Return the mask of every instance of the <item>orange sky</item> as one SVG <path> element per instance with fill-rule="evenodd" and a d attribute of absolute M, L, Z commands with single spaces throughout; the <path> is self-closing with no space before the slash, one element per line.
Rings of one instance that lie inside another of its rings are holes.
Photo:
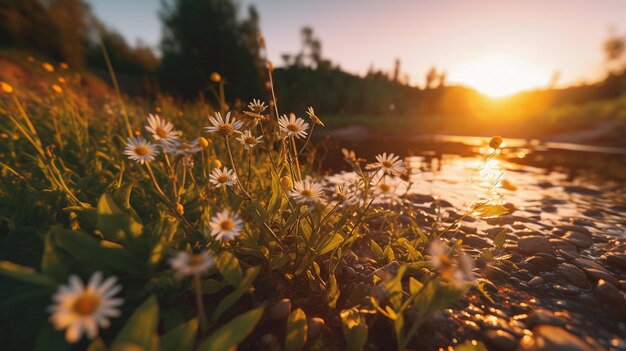
<path fill-rule="evenodd" d="M 455 0 L 325 0 L 305 1 L 283 0 L 249 0 L 241 2 L 244 6 L 253 3 L 261 14 L 261 26 L 270 48 L 270 58 L 280 65 L 282 52 L 296 52 L 300 46 L 299 29 L 304 25 L 311 25 L 322 41 L 324 55 L 349 72 L 364 74 L 370 66 L 391 71 L 395 57 L 401 58 L 403 72 L 410 76 L 412 84 L 422 85 L 427 71 L 433 65 L 448 72 L 448 82 L 470 85 L 496 96 L 522 89 L 546 86 L 556 70 L 560 73 L 559 86 L 597 80 L 604 74 L 602 44 L 613 24 L 621 32 L 626 32 L 626 14 L 626 1 L 620 0 L 473 0 L 469 1 Z M 156 46 L 160 32 L 156 13 L 159 7 L 159 0 L 90 0 L 97 15 L 130 38 L 141 38 Z"/>

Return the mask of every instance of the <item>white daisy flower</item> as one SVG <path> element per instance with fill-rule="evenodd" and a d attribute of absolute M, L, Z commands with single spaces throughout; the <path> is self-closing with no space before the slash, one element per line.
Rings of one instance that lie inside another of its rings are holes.
<path fill-rule="evenodd" d="M 255 99 L 254 98 L 252 102 L 248 104 L 248 107 L 249 111 L 244 111 L 244 114 L 249 117 L 250 117 L 256 121 L 266 119 L 266 118 L 263 114 L 263 113 L 267 108 L 267 107 L 264 102 L 260 102 L 262 101 Z"/>
<path fill-rule="evenodd" d="M 293 188 L 288 194 L 297 201 L 302 202 L 321 202 L 323 195 L 323 191 L 322 186 L 313 181 L 305 180 L 301 181 L 295 181 Z"/>
<path fill-rule="evenodd" d="M 147 141 L 142 137 L 135 137 L 131 138 L 128 138 L 124 153 L 130 159 L 138 162 L 143 165 L 145 162 L 149 162 L 153 161 L 158 153 L 157 147 L 151 143 Z"/>
<path fill-rule="evenodd" d="M 261 136 L 257 137 L 254 137 L 250 131 L 248 130 L 247 130 L 240 134 L 240 135 L 238 139 L 237 140 L 243 145 L 244 149 L 248 150 L 252 150 L 255 147 L 261 142 L 262 138 Z"/>
<path fill-rule="evenodd" d="M 378 182 L 374 187 L 373 191 L 375 196 L 379 198 L 381 201 L 390 203 L 394 202 L 399 198 L 398 189 L 397 185 L 388 181 L 388 180 L 384 178 Z"/>
<path fill-rule="evenodd" d="M 357 199 L 357 195 L 356 197 L 357 191 L 355 183 L 344 183 L 340 184 L 336 184 L 335 191 L 333 195 L 334 199 L 339 203 L 344 205 L 348 205 L 354 203 Z"/>
<path fill-rule="evenodd" d="M 179 132 L 175 130 L 173 124 L 157 115 L 149 114 L 148 121 L 148 125 L 144 128 L 152 134 L 153 138 L 160 143 L 165 146 L 169 145 L 177 141 L 180 136 Z"/>
<path fill-rule="evenodd" d="M 288 118 L 285 114 L 279 118 L 279 123 L 280 131 L 287 135 L 289 137 L 294 137 L 298 139 L 303 138 L 307 136 L 307 130 L 310 125 L 301 118 L 296 118 L 295 114 L 291 114 Z"/>
<path fill-rule="evenodd" d="M 209 176 L 209 180 L 211 184 L 218 188 L 228 186 L 233 186 L 236 182 L 237 178 L 233 170 L 223 166 L 223 169 L 217 168 L 213 169 Z"/>
<path fill-rule="evenodd" d="M 191 155 L 201 151 L 202 147 L 200 143 L 200 139 L 196 138 L 195 140 L 191 141 L 181 140 L 177 140 L 164 147 L 165 151 L 168 153 L 173 154 L 177 156 L 182 156 Z"/>
<path fill-rule="evenodd" d="M 206 132 L 218 132 L 223 135 L 230 137 L 238 130 L 243 126 L 243 122 L 237 120 L 233 117 L 231 120 L 231 114 L 229 111 L 223 119 L 220 112 L 216 112 L 214 116 L 209 117 L 209 120 L 212 125 L 204 128 Z"/>
<path fill-rule="evenodd" d="M 170 266 L 175 270 L 175 275 L 179 277 L 204 274 L 208 269 L 214 265 L 215 259 L 209 250 L 204 250 L 198 254 L 191 254 L 185 251 L 178 251 L 175 256 L 169 259 Z"/>
<path fill-rule="evenodd" d="M 388 155 L 386 153 L 376 155 L 376 159 L 378 162 L 368 165 L 367 168 L 371 170 L 382 170 L 384 174 L 398 175 L 406 172 L 406 168 L 404 166 L 404 162 L 400 158 L 400 157 L 392 153 Z"/>
<path fill-rule="evenodd" d="M 324 124 L 315 113 L 313 107 L 308 107 L 306 113 L 309 117 L 314 123 L 323 127 L 324 125 Z"/>
<path fill-rule="evenodd" d="M 459 250 L 454 258 L 451 248 L 438 239 L 432 241 L 429 250 L 431 256 L 430 261 L 432 265 L 439 273 L 441 277 L 457 287 L 462 288 L 468 284 L 471 284 L 474 280 L 474 275 L 473 271 L 474 265 L 471 257 Z"/>
<path fill-rule="evenodd" d="M 77 275 L 70 276 L 68 285 L 61 285 L 52 298 L 55 303 L 48 308 L 51 313 L 50 321 L 55 329 L 59 330 L 66 329 L 65 337 L 68 342 L 74 343 L 80 340 L 85 332 L 90 340 L 98 336 L 98 328 L 107 329 L 110 325 L 109 318 L 118 317 L 120 313 L 119 307 L 124 301 L 120 298 L 113 298 L 121 289 L 121 285 L 116 285 L 117 278 L 112 276 L 102 281 L 102 272 L 96 272 L 91 277 L 86 287 Z"/>
<path fill-rule="evenodd" d="M 211 220 L 210 223 L 211 230 L 210 235 L 218 240 L 222 240 L 229 241 L 233 239 L 240 234 L 243 228 L 243 222 L 238 218 L 236 214 L 232 213 L 226 209 L 216 214 Z"/>

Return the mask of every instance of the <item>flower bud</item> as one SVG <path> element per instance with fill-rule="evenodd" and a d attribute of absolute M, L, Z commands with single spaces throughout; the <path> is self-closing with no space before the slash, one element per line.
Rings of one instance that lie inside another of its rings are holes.
<path fill-rule="evenodd" d="M 203 137 L 200 137 L 199 140 L 199 144 L 202 148 L 206 148 L 210 145 L 210 141 Z"/>
<path fill-rule="evenodd" d="M 212 72 L 210 76 L 210 80 L 215 83 L 219 83 L 222 79 L 221 75 L 220 74 L 216 72 Z"/>
<path fill-rule="evenodd" d="M 220 160 L 216 159 L 214 160 L 212 160 L 210 164 L 211 166 L 211 168 L 221 168 L 222 166 L 222 164 Z"/>
<path fill-rule="evenodd" d="M 285 176 L 280 179 L 281 186 L 282 185 L 285 189 L 290 190 L 293 188 L 293 183 L 290 177 L 289 176 Z"/>
<path fill-rule="evenodd" d="M 176 210 L 178 214 L 183 215 L 184 213 L 184 207 L 181 203 L 177 203 L 176 206 Z"/>
<path fill-rule="evenodd" d="M 4 93 L 8 94 L 12 94 L 14 90 L 13 91 L 13 87 L 9 84 L 5 82 L 0 82 L 0 87 Z"/>
<path fill-rule="evenodd" d="M 489 142 L 489 146 L 494 149 L 499 149 L 503 141 L 503 138 L 500 136 L 493 136 Z"/>

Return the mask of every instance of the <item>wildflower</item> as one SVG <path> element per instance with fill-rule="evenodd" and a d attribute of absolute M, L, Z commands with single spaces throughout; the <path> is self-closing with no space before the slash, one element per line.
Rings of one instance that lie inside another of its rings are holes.
<path fill-rule="evenodd" d="M 185 251 L 178 251 L 175 256 L 169 259 L 169 263 L 174 270 L 177 277 L 181 277 L 195 275 L 203 275 L 208 269 L 214 265 L 215 261 L 209 250 L 204 250 L 198 254 L 190 254 Z"/>
<path fill-rule="evenodd" d="M 262 113 L 268 108 L 266 107 L 265 102 L 261 102 L 260 100 L 255 99 L 254 98 L 252 102 L 248 104 L 248 109 L 251 111 L 244 111 L 244 114 L 256 120 L 262 120 L 266 119 L 264 115 Z"/>
<path fill-rule="evenodd" d="M 494 149 L 499 149 L 503 141 L 503 138 L 500 136 L 495 136 L 491 138 L 489 142 L 489 146 Z"/>
<path fill-rule="evenodd" d="M 322 186 L 313 181 L 306 180 L 302 181 L 296 181 L 293 188 L 290 192 L 290 196 L 296 200 L 300 202 L 318 202 L 322 200 L 323 193 Z"/>
<path fill-rule="evenodd" d="M 62 84 L 66 84 L 67 82 L 67 80 L 63 77 L 59 77 L 58 76 L 57 81 Z"/>
<path fill-rule="evenodd" d="M 206 149 L 210 145 L 210 141 L 207 139 L 203 137 L 199 137 L 201 138 L 198 138 L 199 144 L 199 146 Z"/>
<path fill-rule="evenodd" d="M 51 64 L 47 62 L 44 62 L 42 65 L 43 69 L 48 72 L 54 72 L 55 70 L 54 66 Z"/>
<path fill-rule="evenodd" d="M 284 176 L 280 178 L 280 183 L 285 189 L 290 190 L 294 189 L 293 188 L 293 183 L 290 177 L 288 176 Z"/>
<path fill-rule="evenodd" d="M 183 166 L 189 168 L 193 168 L 194 166 L 194 159 L 192 155 L 190 154 L 188 155 L 184 155 L 182 159 L 182 162 Z"/>
<path fill-rule="evenodd" d="M 216 188 L 227 186 L 231 186 L 235 184 L 237 179 L 232 169 L 230 170 L 225 167 L 222 169 L 216 168 L 212 170 L 210 176 L 209 175 L 210 181 Z"/>
<path fill-rule="evenodd" d="M 229 111 L 223 119 L 220 112 L 216 112 L 214 116 L 208 118 L 212 126 L 204 128 L 206 132 L 218 132 L 223 135 L 229 137 L 233 135 L 235 131 L 239 130 L 242 126 L 244 122 L 238 121 L 233 117 L 231 120 L 231 114 Z"/>
<path fill-rule="evenodd" d="M 395 202 L 398 198 L 398 189 L 396 185 L 387 181 L 388 180 L 384 178 L 376 184 L 374 188 L 374 195 L 384 201 L 391 202 Z"/>
<path fill-rule="evenodd" d="M 313 108 L 314 107 L 308 107 L 306 113 L 309 117 L 314 123 L 323 127 L 324 125 L 324 123 L 317 117 Z"/>
<path fill-rule="evenodd" d="M 0 82 L 0 87 L 4 93 L 8 94 L 12 94 L 14 90 L 12 86 L 9 84 L 5 82 Z"/>
<path fill-rule="evenodd" d="M 344 156 L 344 160 L 351 163 L 358 163 L 366 161 L 365 159 L 361 158 L 357 158 L 355 151 L 344 148 L 342 148 L 341 151 Z"/>
<path fill-rule="evenodd" d="M 60 68 L 64 69 L 68 69 L 69 67 L 67 63 L 63 62 L 61 62 L 59 66 L 60 66 Z"/>
<path fill-rule="evenodd" d="M 35 61 L 35 58 L 32 56 L 27 56 L 27 58 L 26 58 L 28 62 L 32 62 L 31 63 Z"/>
<path fill-rule="evenodd" d="M 105 329 L 109 327 L 110 323 L 109 318 L 117 317 L 121 314 L 118 308 L 124 301 L 119 298 L 113 298 L 121 289 L 121 285 L 116 285 L 117 278 L 113 276 L 102 281 L 102 272 L 96 272 L 91 277 L 86 287 L 77 275 L 70 276 L 68 285 L 61 285 L 53 297 L 54 304 L 48 308 L 51 313 L 50 320 L 56 330 L 66 329 L 65 337 L 68 342 L 74 343 L 80 340 L 85 332 L 90 340 L 98 336 L 98 327 Z"/>
<path fill-rule="evenodd" d="M 404 161 L 400 160 L 400 157 L 392 153 L 388 155 L 385 153 L 376 156 L 376 159 L 378 162 L 368 165 L 367 168 L 371 170 L 382 170 L 383 174 L 387 174 L 396 175 L 406 172 L 404 165 Z"/>
<path fill-rule="evenodd" d="M 53 91 L 59 94 L 62 94 L 63 93 L 63 89 L 58 85 L 56 84 L 52 84 L 51 87 Z"/>
<path fill-rule="evenodd" d="M 291 114 L 288 118 L 285 114 L 279 118 L 279 123 L 280 131 L 284 133 L 287 137 L 304 138 L 307 134 L 306 130 L 308 129 L 309 125 L 308 123 L 304 122 L 304 120 L 300 118 L 296 118 L 295 114 Z"/>
<path fill-rule="evenodd" d="M 128 156 L 129 159 L 136 161 L 143 165 L 145 162 L 149 162 L 153 161 L 158 153 L 156 146 L 147 141 L 142 137 L 135 137 L 131 138 L 128 138 L 124 154 Z"/>
<path fill-rule="evenodd" d="M 210 235 L 218 240 L 222 240 L 229 241 L 233 239 L 240 234 L 243 228 L 243 222 L 233 213 L 228 210 L 223 210 L 215 215 L 211 220 L 210 223 L 211 230 Z"/>
<path fill-rule="evenodd" d="M 212 72 L 210 76 L 210 80 L 215 83 L 219 83 L 222 79 L 221 75 L 220 74 L 216 72 Z"/>
<path fill-rule="evenodd" d="M 181 203 L 177 203 L 176 206 L 176 212 L 181 215 L 185 214 L 184 213 L 184 207 Z"/>
<path fill-rule="evenodd" d="M 454 257 L 451 249 L 438 239 L 432 242 L 429 251 L 431 257 L 430 261 L 434 268 L 438 270 L 442 278 L 447 280 L 454 285 L 461 288 L 467 284 L 473 282 L 474 278 L 473 269 L 473 263 L 471 259 L 467 254 L 460 252 Z"/>
<path fill-rule="evenodd" d="M 147 131 L 151 133 L 153 138 L 164 146 L 170 145 L 176 142 L 179 138 L 179 132 L 176 131 L 172 123 L 163 119 L 158 115 L 149 114 L 148 121 L 148 125 L 144 127 Z"/>
<path fill-rule="evenodd" d="M 221 168 L 222 166 L 222 164 L 220 160 L 219 159 L 215 159 L 210 162 L 211 169 L 212 168 Z"/>
<path fill-rule="evenodd" d="M 259 137 L 254 137 L 249 130 L 244 131 L 246 132 L 241 133 L 239 138 L 238 139 L 243 146 L 246 150 L 251 150 L 259 144 L 262 139 L 260 135 Z"/>
<path fill-rule="evenodd" d="M 178 156 L 185 156 L 194 154 L 202 150 L 199 138 L 192 141 L 180 140 L 176 140 L 169 144 L 164 146 L 165 151 L 171 154 Z"/>
<path fill-rule="evenodd" d="M 356 192 L 353 184 L 344 183 L 342 184 L 336 184 L 335 191 L 333 196 L 337 201 L 338 203 L 343 204 L 348 204 L 353 202 L 356 198 L 355 196 Z"/>

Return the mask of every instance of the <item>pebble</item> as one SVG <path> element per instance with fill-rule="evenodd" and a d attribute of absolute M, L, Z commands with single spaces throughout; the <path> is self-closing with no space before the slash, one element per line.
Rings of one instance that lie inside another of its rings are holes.
<path fill-rule="evenodd" d="M 618 281 L 614 276 L 607 272 L 603 270 L 599 270 L 592 268 L 583 268 L 584 271 L 591 280 L 595 282 L 601 280 L 601 279 L 615 286 L 618 286 L 619 282 Z"/>
<path fill-rule="evenodd" d="M 542 285 L 545 281 L 542 277 L 536 276 L 535 275 L 528 283 L 528 285 L 531 287 L 537 287 Z"/>
<path fill-rule="evenodd" d="M 541 253 L 539 252 L 553 254 L 554 252 L 553 247 L 550 242 L 546 237 L 540 236 L 525 236 L 520 238 L 518 242 L 518 246 L 522 252 L 529 254 Z"/>
<path fill-rule="evenodd" d="M 483 334 L 486 342 L 491 344 L 501 350 L 510 351 L 517 349 L 517 341 L 515 337 L 511 333 L 501 330 L 488 330 Z"/>
<path fill-rule="evenodd" d="M 535 255 L 528 258 L 524 260 L 522 266 L 526 269 L 534 273 L 537 273 L 543 271 L 549 270 L 555 267 L 558 263 L 557 259 L 552 255 L 541 253 Z"/>
<path fill-rule="evenodd" d="M 589 284 L 588 280 L 584 272 L 577 267 L 569 263 L 562 263 L 557 269 L 560 274 L 568 281 L 578 287 L 583 288 L 588 288 Z"/>
<path fill-rule="evenodd" d="M 292 303 L 290 299 L 284 298 L 279 301 L 270 309 L 269 314 L 270 318 L 276 320 L 282 320 L 287 318 L 291 312 Z"/>
<path fill-rule="evenodd" d="M 477 232 L 477 228 L 473 226 L 463 225 L 462 224 L 459 228 L 460 231 L 467 234 L 476 234 Z"/>
<path fill-rule="evenodd" d="M 611 253 L 606 255 L 608 262 L 612 264 L 625 270 L 626 270 L 626 254 L 622 253 Z"/>
<path fill-rule="evenodd" d="M 608 312 L 626 322 L 626 300 L 621 292 L 614 286 L 610 284 L 603 280 L 600 280 L 594 290 L 594 293 L 596 297 L 600 302 L 606 308 Z"/>
<path fill-rule="evenodd" d="M 567 231 L 563 237 L 563 239 L 574 245 L 580 249 L 585 249 L 591 247 L 593 244 L 593 242 L 589 236 L 580 232 Z"/>
<path fill-rule="evenodd" d="M 307 321 L 307 339 L 312 339 L 316 338 L 320 335 L 325 324 L 325 323 L 324 319 L 318 317 L 314 317 L 312 318 L 308 318 Z"/>
<path fill-rule="evenodd" d="M 557 326 L 549 325 L 540 325 L 533 329 L 533 335 L 522 338 L 519 350 L 524 351 L 593 351 L 595 350 L 578 337 L 562 328 Z"/>
<path fill-rule="evenodd" d="M 477 248 L 483 249 L 491 246 L 491 244 L 484 238 L 480 236 L 471 234 L 467 234 L 463 239 L 463 244 L 464 244 Z"/>
<path fill-rule="evenodd" d="M 583 233 L 591 236 L 591 232 L 586 228 L 582 226 L 573 224 L 564 224 L 556 227 L 564 232 L 566 232 L 570 231 Z"/>
<path fill-rule="evenodd" d="M 539 325 L 548 325 L 563 326 L 565 325 L 565 321 L 552 313 L 551 311 L 541 308 L 531 311 L 526 319 L 525 324 L 530 328 Z"/>

